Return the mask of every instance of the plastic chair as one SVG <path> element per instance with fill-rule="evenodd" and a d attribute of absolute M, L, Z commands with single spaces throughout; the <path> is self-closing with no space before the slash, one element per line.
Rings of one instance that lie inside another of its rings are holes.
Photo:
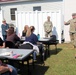
<path fill-rule="evenodd" d="M 55 45 L 56 52 L 57 54 L 57 45 L 59 42 L 59 40 L 57 40 L 56 35 L 52 35 L 50 38 L 49 43 L 48 41 L 48 45 Z"/>
<path fill-rule="evenodd" d="M 25 43 L 27 44 L 23 44 L 17 48 L 21 49 L 33 49 L 33 46 L 29 43 Z"/>
<path fill-rule="evenodd" d="M 51 35 L 49 41 L 45 42 L 42 43 L 46 45 L 46 47 L 45 45 L 46 49 L 45 56 L 46 54 L 50 55 L 49 50 L 49 46 L 51 45 L 55 45 L 56 52 L 57 54 L 57 45 L 59 42 L 60 41 L 56 39 L 56 35 L 52 35 L 52 37 Z"/>

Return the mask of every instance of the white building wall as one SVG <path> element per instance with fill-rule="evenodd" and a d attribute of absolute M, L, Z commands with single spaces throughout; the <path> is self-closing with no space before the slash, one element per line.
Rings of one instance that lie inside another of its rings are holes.
<path fill-rule="evenodd" d="M 3 40 L 2 35 L 1 24 L 2 24 L 3 14 L 1 13 L 3 13 L 0 9 L 0 36 Z"/>
<path fill-rule="evenodd" d="M 17 8 L 17 11 L 33 11 L 33 7 L 37 6 L 41 6 L 41 11 L 52 11 L 59 10 L 63 11 L 63 5 L 62 7 L 63 3 L 63 0 L 49 0 L 45 1 L 41 1 L 29 2 L 25 2 L 21 3 L 23 2 L 19 3 L 14 3 L 10 4 L 12 3 L 8 4 L 4 4 L 0 6 L 2 6 L 2 9 L 4 13 L 3 12 L 4 16 L 5 20 L 6 18 L 7 23 L 14 23 L 15 25 L 15 21 L 11 21 L 10 14 L 10 9 L 13 8 Z M 60 34 L 61 34 L 61 33 L 60 32 Z"/>
<path fill-rule="evenodd" d="M 72 18 L 71 14 L 72 16 L 72 13 L 76 13 L 76 0 L 64 0 L 64 6 L 63 4 L 64 8 L 64 20 L 65 22 Z M 65 30 L 64 31 L 64 37 L 66 42 L 70 42 L 69 29 L 70 25 L 66 26 L 64 26 Z M 66 37 L 66 35 L 67 35 L 67 36 Z"/>
<path fill-rule="evenodd" d="M 61 25 L 62 23 L 61 22 L 62 18 L 61 20 L 62 14 L 60 10 L 55 10 L 57 11 L 33 11 L 35 12 L 31 11 L 26 11 L 28 12 L 22 11 L 17 11 L 16 14 L 16 24 L 17 32 L 19 33 L 16 33 L 20 36 L 22 36 L 22 32 L 24 28 L 25 25 L 30 25 L 28 26 L 34 25 L 35 29 L 35 33 L 34 31 L 35 34 L 40 34 L 41 39 L 43 37 L 45 37 L 44 28 L 43 24 L 45 24 L 43 23 L 47 20 L 47 16 L 50 16 L 51 18 L 52 24 L 53 22 L 52 34 L 55 35 L 56 35 L 56 36 L 59 41 L 60 44 L 61 42 Z"/>
<path fill-rule="evenodd" d="M 2 9 L 4 12 L 4 17 L 7 21 L 9 23 L 14 23 L 14 21 L 11 21 L 10 16 L 10 8 L 17 8 L 18 11 L 33 11 L 33 7 L 36 6 L 41 6 L 41 11 L 52 10 L 62 10 L 62 1 L 59 1 L 55 0 L 58 2 L 52 1 L 47 1 L 49 2 L 43 1 L 38 1 L 32 2 L 18 3 L 14 3 L 10 4 L 2 5 Z"/>

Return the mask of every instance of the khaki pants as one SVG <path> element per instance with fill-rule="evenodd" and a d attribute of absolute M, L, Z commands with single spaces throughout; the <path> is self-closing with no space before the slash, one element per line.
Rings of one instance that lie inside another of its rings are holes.
<path fill-rule="evenodd" d="M 49 33 L 45 32 L 45 37 L 50 37 L 52 34 L 52 32 Z"/>
<path fill-rule="evenodd" d="M 70 38 L 73 45 L 76 46 L 76 33 L 70 33 Z"/>

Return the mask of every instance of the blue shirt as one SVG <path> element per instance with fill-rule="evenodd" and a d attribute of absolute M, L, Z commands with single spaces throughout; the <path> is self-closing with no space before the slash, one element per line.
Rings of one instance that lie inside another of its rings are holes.
<path fill-rule="evenodd" d="M 27 36 L 25 41 L 27 41 L 35 45 L 36 45 L 38 41 L 38 37 L 33 33 L 28 37 Z"/>
<path fill-rule="evenodd" d="M 2 35 L 7 35 L 7 34 L 6 30 L 10 27 L 9 26 L 7 23 L 6 25 L 2 24 L 1 26 L 2 30 Z"/>

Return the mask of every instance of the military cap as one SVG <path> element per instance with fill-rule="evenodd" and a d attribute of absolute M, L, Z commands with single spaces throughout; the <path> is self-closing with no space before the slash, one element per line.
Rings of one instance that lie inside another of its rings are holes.
<path fill-rule="evenodd" d="M 76 13 L 72 13 L 72 16 L 75 16 L 76 14 Z"/>

